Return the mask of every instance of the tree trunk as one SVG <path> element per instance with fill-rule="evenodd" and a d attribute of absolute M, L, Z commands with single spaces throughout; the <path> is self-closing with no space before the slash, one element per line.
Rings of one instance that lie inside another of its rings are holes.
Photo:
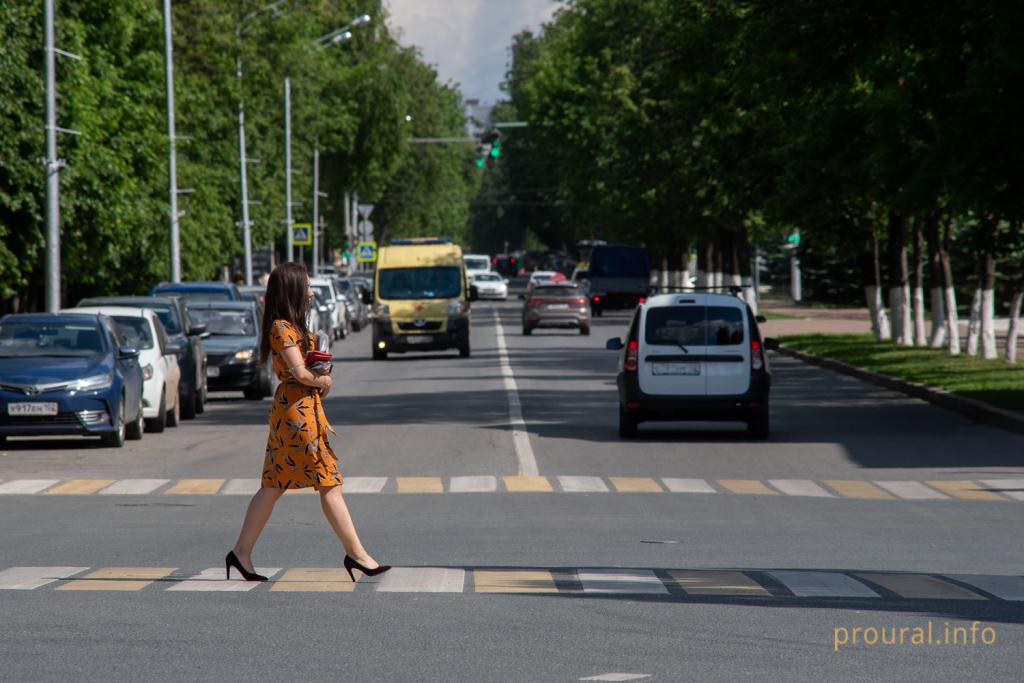
<path fill-rule="evenodd" d="M 658 272 L 658 288 L 663 290 L 672 284 L 669 268 L 669 256 L 666 254 L 661 257 L 661 266 Z"/>
<path fill-rule="evenodd" d="M 948 219 L 945 225 L 943 242 L 939 253 L 941 266 L 943 274 L 944 304 L 946 319 L 946 332 L 947 350 L 950 355 L 958 355 L 961 351 L 961 345 L 959 329 L 959 322 L 951 263 L 949 253 L 950 233 L 950 223 Z"/>
<path fill-rule="evenodd" d="M 1024 301 L 1024 290 L 1019 290 L 1013 294 L 1010 307 L 1009 327 L 1005 352 L 1005 358 L 1006 362 L 1012 364 L 1016 361 L 1018 341 L 1020 334 L 1022 301 Z"/>
<path fill-rule="evenodd" d="M 714 257 L 714 242 L 709 238 L 698 250 L 698 260 L 697 283 L 697 288 L 706 288 L 713 285 Z"/>
<path fill-rule="evenodd" d="M 678 264 L 680 268 L 679 275 L 679 287 L 685 288 L 690 286 L 691 271 L 689 243 L 684 241 L 679 256 Z"/>
<path fill-rule="evenodd" d="M 996 261 L 995 254 L 998 226 L 998 221 L 994 218 L 987 218 L 982 220 L 985 231 L 983 253 L 981 263 L 980 283 L 981 290 L 980 313 L 980 320 L 981 354 L 984 359 L 993 359 L 997 357 L 994 324 L 994 290 L 996 278 Z"/>
<path fill-rule="evenodd" d="M 872 250 L 863 252 L 859 257 L 860 268 L 866 303 L 869 311 L 872 333 L 876 341 L 884 341 L 890 339 L 889 323 L 883 303 L 878 260 L 878 244 L 874 233 L 872 239 Z"/>
<path fill-rule="evenodd" d="M 913 344 L 906 240 L 906 218 L 895 212 L 890 212 L 889 219 L 888 249 L 889 257 L 889 296 L 893 319 L 893 335 L 896 343 L 909 346 Z"/>
<path fill-rule="evenodd" d="M 944 344 L 946 339 L 944 294 L 942 285 L 943 275 L 941 252 L 942 248 L 939 232 L 939 218 L 937 214 L 929 214 L 924 220 L 924 234 L 927 246 L 929 271 L 932 324 L 929 341 L 929 345 L 934 348 L 941 348 Z"/>
<path fill-rule="evenodd" d="M 914 344 L 918 346 L 928 346 L 928 339 L 926 333 L 924 300 L 923 238 L 919 218 L 914 221 L 914 276 L 913 299 L 914 327 Z"/>
<path fill-rule="evenodd" d="M 976 356 L 978 352 L 981 312 L 982 289 L 980 284 L 975 288 L 970 308 L 966 346 L 968 355 Z"/>

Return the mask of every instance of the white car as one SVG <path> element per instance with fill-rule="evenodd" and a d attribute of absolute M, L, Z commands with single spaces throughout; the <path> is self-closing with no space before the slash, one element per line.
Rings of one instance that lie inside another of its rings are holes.
<path fill-rule="evenodd" d="M 143 415 L 147 431 L 160 433 L 168 426 L 177 427 L 180 421 L 179 385 L 181 377 L 178 355 L 183 352 L 181 348 L 170 343 L 165 330 L 156 313 L 150 309 L 121 306 L 76 307 L 67 311 L 77 313 L 97 313 L 107 315 L 113 319 L 126 340 L 126 346 L 139 350 L 138 362 L 143 371 Z"/>
<path fill-rule="evenodd" d="M 333 326 L 331 333 L 334 339 L 342 339 L 347 337 L 349 329 L 349 317 L 343 294 L 336 288 L 332 277 L 318 277 L 310 277 L 310 286 L 321 294 L 331 309 L 331 315 Z"/>
<path fill-rule="evenodd" d="M 490 272 L 491 268 L 491 258 L 485 254 L 464 254 L 463 259 L 466 267 L 467 275 L 471 276 L 476 273 L 481 272 Z"/>
<path fill-rule="evenodd" d="M 477 288 L 478 298 L 483 299 L 506 300 L 508 296 L 508 280 L 493 272 L 475 272 L 470 275 L 471 283 Z"/>
<path fill-rule="evenodd" d="M 534 271 L 530 276 L 527 285 L 527 298 L 535 287 L 544 282 L 560 280 L 564 281 L 566 279 L 564 275 L 555 271 Z"/>

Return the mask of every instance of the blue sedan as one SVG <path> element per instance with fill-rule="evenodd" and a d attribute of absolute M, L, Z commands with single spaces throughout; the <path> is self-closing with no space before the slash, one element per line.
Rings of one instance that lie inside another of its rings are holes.
<path fill-rule="evenodd" d="M 127 347 L 114 322 L 105 315 L 63 314 L 11 314 L 0 318 L 0 443 L 12 436 L 91 435 L 100 437 L 104 446 L 122 447 L 126 439 L 141 439 L 143 431 L 142 395 L 143 373 L 137 361 L 138 351 Z"/>

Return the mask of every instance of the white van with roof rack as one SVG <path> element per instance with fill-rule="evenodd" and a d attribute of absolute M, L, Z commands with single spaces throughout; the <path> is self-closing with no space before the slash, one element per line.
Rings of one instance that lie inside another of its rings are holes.
<path fill-rule="evenodd" d="M 636 308 L 625 340 L 614 338 L 607 341 L 606 348 L 621 351 L 617 380 L 619 395 L 619 433 L 622 438 L 635 438 L 639 423 L 647 421 L 746 421 L 750 435 L 766 439 L 769 435 L 769 394 L 771 378 L 765 351 L 779 348 L 776 339 L 762 339 L 757 323 L 762 321 L 741 298 L 727 294 L 686 291 L 652 296 Z"/>

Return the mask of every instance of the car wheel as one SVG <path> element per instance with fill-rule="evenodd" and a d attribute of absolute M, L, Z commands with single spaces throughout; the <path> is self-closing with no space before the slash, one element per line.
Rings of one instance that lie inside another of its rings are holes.
<path fill-rule="evenodd" d="M 459 345 L 458 349 L 460 358 L 466 358 L 470 357 L 471 353 L 471 349 L 469 339 L 467 338 L 464 343 Z"/>
<path fill-rule="evenodd" d="M 628 413 L 620 407 L 619 416 L 619 436 L 623 439 L 631 439 L 637 437 L 637 429 L 639 421 L 635 416 Z"/>
<path fill-rule="evenodd" d="M 167 412 L 167 426 L 172 427 L 178 427 L 180 423 L 180 419 L 181 415 L 180 410 L 180 398 L 175 404 L 174 408 Z"/>
<path fill-rule="evenodd" d="M 590 329 L 589 325 L 585 325 L 580 327 L 580 334 L 584 336 L 589 336 L 590 334 Z"/>
<path fill-rule="evenodd" d="M 179 393 L 179 403 L 181 407 L 181 417 L 187 420 L 191 420 L 195 418 L 197 413 L 197 406 L 198 400 L 195 389 L 183 395 Z"/>
<path fill-rule="evenodd" d="M 146 431 L 153 433 L 162 433 L 165 429 L 167 421 L 166 398 L 162 392 L 160 404 L 157 413 L 157 417 L 146 419 L 145 424 Z"/>
<path fill-rule="evenodd" d="M 117 421 L 112 431 L 101 436 L 101 445 L 108 447 L 119 448 L 124 446 L 126 436 L 125 413 L 125 397 L 122 395 L 119 405 L 119 413 Z"/>
<path fill-rule="evenodd" d="M 141 440 L 143 437 L 144 428 L 143 407 L 140 399 L 136 418 L 131 424 L 126 426 L 126 438 L 129 440 Z"/>
<path fill-rule="evenodd" d="M 202 383 L 202 387 L 196 395 L 195 402 L 196 400 L 195 409 L 196 414 L 201 414 L 205 412 L 205 404 L 207 400 L 207 384 L 204 376 Z"/>
<path fill-rule="evenodd" d="M 765 407 L 754 415 L 747 423 L 749 435 L 756 439 L 768 439 L 770 435 L 770 424 L 769 409 Z"/>
<path fill-rule="evenodd" d="M 525 336 L 530 336 L 532 333 L 532 328 L 524 325 L 522 329 L 522 334 Z"/>

